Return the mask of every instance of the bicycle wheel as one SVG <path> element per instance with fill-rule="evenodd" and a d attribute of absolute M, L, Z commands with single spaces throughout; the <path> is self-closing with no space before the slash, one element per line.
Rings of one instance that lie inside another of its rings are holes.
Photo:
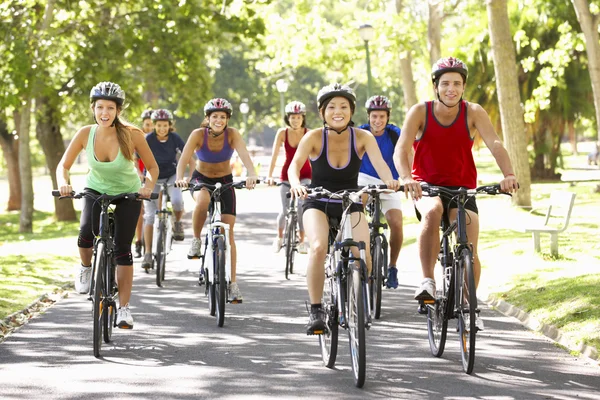
<path fill-rule="evenodd" d="M 474 365 L 476 336 L 476 316 L 477 300 L 471 251 L 467 249 L 463 249 L 458 260 L 459 267 L 457 269 L 457 301 L 459 305 L 459 309 L 458 322 L 460 338 L 462 364 L 464 371 L 468 374 L 472 373 Z"/>
<path fill-rule="evenodd" d="M 373 279 L 370 283 L 371 289 L 371 295 L 372 299 L 371 304 L 371 311 L 376 320 L 380 318 L 381 310 L 382 294 L 384 266 L 384 256 L 381 237 L 376 236 L 372 254 Z"/>
<path fill-rule="evenodd" d="M 225 274 L 225 251 L 224 238 L 220 235 L 216 240 L 216 247 L 214 269 L 215 273 L 214 276 L 214 288 L 216 300 L 216 308 L 217 326 L 222 327 L 224 323 L 227 285 Z"/>
<path fill-rule="evenodd" d="M 290 257 L 290 264 L 289 273 L 292 274 L 294 273 L 294 268 L 295 254 L 297 253 L 298 235 L 298 225 L 297 214 L 294 214 L 292 220 L 292 240 L 291 249 L 292 249 Z"/>
<path fill-rule="evenodd" d="M 159 222 L 157 243 L 156 258 L 156 282 L 157 286 L 162 287 L 162 281 L 164 278 L 164 263 L 166 256 L 165 251 L 166 233 L 166 229 L 165 222 L 163 219 Z"/>
<path fill-rule="evenodd" d="M 102 343 L 103 313 L 104 283 L 104 272 L 106 262 L 105 245 L 101 240 L 97 245 L 94 263 L 94 277 L 93 300 L 93 351 L 96 358 L 100 357 L 100 350 Z"/>
<path fill-rule="evenodd" d="M 287 225 L 285 233 L 286 235 L 285 239 L 286 253 L 286 262 L 285 275 L 286 279 L 289 279 L 288 275 L 293 273 L 293 269 L 295 248 L 295 223 L 292 217 L 289 217 L 286 225 Z"/>
<path fill-rule="evenodd" d="M 365 314 L 362 285 L 361 276 L 361 272 L 355 267 L 354 262 L 349 265 L 349 273 L 347 277 L 348 297 L 348 331 L 350 346 L 350 352 L 355 386 L 360 388 L 364 385 L 366 368 L 365 330 Z"/>
<path fill-rule="evenodd" d="M 433 356 L 437 357 L 441 357 L 444 351 L 446 342 L 448 321 L 445 315 L 446 299 L 442 297 L 439 297 L 434 304 L 427 305 L 427 326 L 430 349 Z"/>
<path fill-rule="evenodd" d="M 326 367 L 331 368 L 335 365 L 337 355 L 338 337 L 337 301 L 336 291 L 337 283 L 330 265 L 327 265 L 326 277 L 322 299 L 322 307 L 326 314 L 326 322 L 327 328 L 326 332 L 319 336 L 319 341 L 323 362 Z"/>
<path fill-rule="evenodd" d="M 111 266 L 110 279 L 106 280 L 111 284 L 106 286 L 107 293 L 111 293 L 110 298 L 107 302 L 106 312 L 103 313 L 103 334 L 105 343 L 109 343 L 111 339 L 114 325 L 115 327 L 116 320 L 116 293 L 114 293 L 113 286 L 115 275 L 115 266 L 113 261 Z"/>

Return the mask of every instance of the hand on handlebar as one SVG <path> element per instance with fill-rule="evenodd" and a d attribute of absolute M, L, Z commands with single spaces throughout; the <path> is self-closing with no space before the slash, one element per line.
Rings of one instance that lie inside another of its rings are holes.
<path fill-rule="evenodd" d="M 384 181 L 384 182 L 388 189 L 395 190 L 393 191 L 398 191 L 399 187 L 400 187 L 400 183 L 398 180 L 392 179 L 393 180 Z"/>
<path fill-rule="evenodd" d="M 60 193 L 61 196 L 68 196 L 72 194 L 73 193 L 73 189 L 71 185 L 67 184 L 63 184 L 65 185 L 61 185 L 58 189 Z"/>
<path fill-rule="evenodd" d="M 140 188 L 138 192 L 141 198 L 149 199 L 153 192 L 153 190 L 144 186 Z"/>
<path fill-rule="evenodd" d="M 256 183 L 258 179 L 256 176 L 248 176 L 246 179 L 246 188 L 249 189 L 254 189 L 256 185 Z"/>
<path fill-rule="evenodd" d="M 516 177 L 516 176 L 512 175 L 512 174 L 507 176 L 503 179 L 500 182 L 501 191 L 503 192 L 510 193 L 516 192 L 519 188 L 519 184 Z"/>
<path fill-rule="evenodd" d="M 290 189 L 290 193 L 292 194 L 292 198 L 306 198 L 306 197 L 308 193 L 305 186 L 301 185 L 295 185 L 297 186 L 292 186 Z"/>
<path fill-rule="evenodd" d="M 174 184 L 175 184 L 175 187 L 184 188 L 188 188 L 189 186 L 189 178 L 184 178 L 182 179 L 177 179 Z"/>
<path fill-rule="evenodd" d="M 401 180 L 404 187 L 404 191 L 407 199 L 409 192 L 413 200 L 419 200 L 423 196 L 421 187 L 420 183 L 416 181 L 412 177 L 408 177 Z"/>

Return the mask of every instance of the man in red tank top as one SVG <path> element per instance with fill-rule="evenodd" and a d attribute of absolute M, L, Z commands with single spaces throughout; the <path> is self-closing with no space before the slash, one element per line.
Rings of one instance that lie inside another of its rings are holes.
<path fill-rule="evenodd" d="M 477 184 L 477 173 L 471 150 L 476 129 L 492 153 L 505 178 L 500 183 L 503 191 L 512 192 L 517 190 L 518 184 L 507 152 L 497 135 L 486 111 L 478 104 L 465 102 L 462 98 L 468 73 L 466 65 L 460 60 L 453 57 L 439 59 L 433 66 L 432 73 L 433 87 L 438 100 L 415 105 L 408 112 L 394 155 L 394 160 L 406 193 L 410 193 L 415 202 L 415 207 L 421 215 L 421 231 L 418 237 L 419 252 L 424 279 L 414 295 L 416 300 L 433 300 L 435 295 L 434 269 L 439 251 L 440 234 L 439 228 L 443 214 L 448 209 L 450 221 L 456 217 L 456 203 L 437 197 L 422 197 L 420 182 L 441 186 L 475 188 Z M 477 251 L 479 228 L 478 212 L 474 197 L 471 197 L 466 205 L 468 216 L 467 235 L 473 246 L 475 282 L 477 286 L 480 276 L 480 263 Z M 411 148 L 415 150 L 411 172 L 410 163 Z M 477 326 L 483 331 L 483 321 L 477 316 Z"/>

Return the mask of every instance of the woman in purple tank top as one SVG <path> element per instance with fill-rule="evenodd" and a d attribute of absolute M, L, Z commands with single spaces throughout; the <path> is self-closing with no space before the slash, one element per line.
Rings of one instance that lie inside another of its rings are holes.
<path fill-rule="evenodd" d="M 232 182 L 233 178 L 230 160 L 235 149 L 248 172 L 246 183 L 248 189 L 254 188 L 257 178 L 254 166 L 240 132 L 234 128 L 227 126 L 233 110 L 231 105 L 227 100 L 220 98 L 214 98 L 205 105 L 204 110 L 208 125 L 192 131 L 186 143 L 177 166 L 176 186 L 188 187 L 188 180 L 184 178 L 185 168 L 195 151 L 198 158 L 195 170 L 191 178 L 190 182 L 202 182 L 211 184 Z M 236 218 L 236 210 L 235 189 L 232 188 L 221 195 L 221 213 L 222 221 L 230 225 L 230 232 L 229 242 L 231 246 L 231 299 L 241 302 L 242 296 L 239 290 L 236 279 L 236 247 L 234 239 L 234 226 Z M 209 192 L 204 189 L 192 194 L 196 203 L 193 213 L 193 237 L 191 246 L 187 258 L 201 257 L 201 231 L 206 219 L 210 200 Z"/>

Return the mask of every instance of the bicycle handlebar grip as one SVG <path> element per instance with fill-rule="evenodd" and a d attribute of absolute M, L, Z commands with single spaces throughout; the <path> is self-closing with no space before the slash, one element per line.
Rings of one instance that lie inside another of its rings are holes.
<path fill-rule="evenodd" d="M 151 193 L 150 198 L 152 200 L 158 199 L 159 195 L 159 193 Z"/>
<path fill-rule="evenodd" d="M 53 190 L 52 192 L 52 196 L 57 197 L 61 197 L 60 191 L 58 190 Z M 73 191 L 69 194 L 72 196 L 76 195 L 75 194 L 75 191 Z"/>

